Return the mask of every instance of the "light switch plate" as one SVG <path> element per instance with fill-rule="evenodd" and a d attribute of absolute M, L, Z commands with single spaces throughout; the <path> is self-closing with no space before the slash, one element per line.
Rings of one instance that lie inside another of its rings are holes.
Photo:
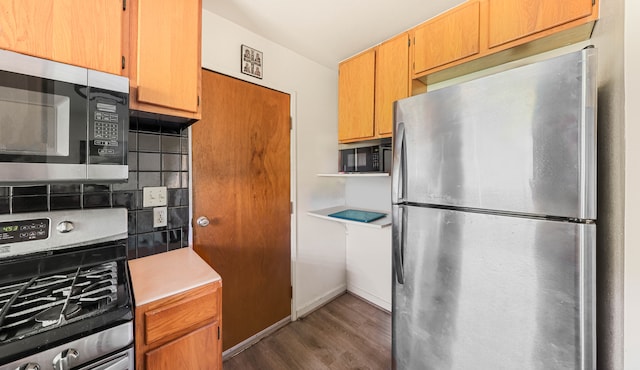
<path fill-rule="evenodd" d="M 152 207 L 167 206 L 167 187 L 143 187 L 143 207 Z"/>
<path fill-rule="evenodd" d="M 154 228 L 167 226 L 167 207 L 157 207 L 153 208 L 153 226 Z"/>

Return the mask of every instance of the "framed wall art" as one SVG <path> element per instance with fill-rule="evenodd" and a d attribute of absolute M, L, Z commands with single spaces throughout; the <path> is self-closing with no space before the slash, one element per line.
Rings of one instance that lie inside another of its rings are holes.
<path fill-rule="evenodd" d="M 241 73 L 249 75 L 261 79 L 263 75 L 263 54 L 262 52 L 252 48 L 245 45 L 241 45 Z"/>

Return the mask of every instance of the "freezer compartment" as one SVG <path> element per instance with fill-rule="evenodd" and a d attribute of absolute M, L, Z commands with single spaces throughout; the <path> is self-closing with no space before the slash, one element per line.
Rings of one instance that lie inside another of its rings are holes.
<path fill-rule="evenodd" d="M 393 318 L 393 356 L 395 369 L 595 369 L 595 225 L 418 207 L 394 206 L 393 216 L 402 220 L 394 220 L 393 239 L 394 255 Z M 398 280 L 401 268 L 403 280 Z"/>
<path fill-rule="evenodd" d="M 395 106 L 393 196 L 395 203 L 420 203 L 583 219 L 596 219 L 596 108 L 595 49 L 587 49 L 542 62 L 521 67 L 398 101 Z"/>

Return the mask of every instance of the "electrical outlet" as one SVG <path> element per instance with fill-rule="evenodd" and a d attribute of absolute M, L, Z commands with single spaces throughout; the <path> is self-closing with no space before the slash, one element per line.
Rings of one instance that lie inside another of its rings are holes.
<path fill-rule="evenodd" d="M 157 208 L 153 208 L 153 226 L 154 228 L 167 226 L 167 207 L 155 207 Z"/>
<path fill-rule="evenodd" d="M 143 207 L 152 207 L 167 206 L 167 187 L 143 187 Z"/>

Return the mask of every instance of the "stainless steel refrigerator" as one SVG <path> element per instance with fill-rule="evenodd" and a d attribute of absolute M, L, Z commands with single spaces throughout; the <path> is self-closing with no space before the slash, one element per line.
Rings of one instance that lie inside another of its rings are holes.
<path fill-rule="evenodd" d="M 596 168 L 596 49 L 588 48 L 583 50 L 398 101 L 395 105 L 394 143 L 392 181 L 393 225 L 393 366 L 397 369 L 594 369 L 596 353 L 595 330 Z"/>

